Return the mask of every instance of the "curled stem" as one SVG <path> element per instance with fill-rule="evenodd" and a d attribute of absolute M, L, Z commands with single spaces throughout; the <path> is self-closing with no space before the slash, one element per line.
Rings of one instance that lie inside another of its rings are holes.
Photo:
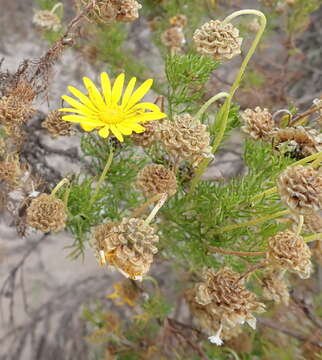
<path fill-rule="evenodd" d="M 304 222 L 304 217 L 305 216 L 301 215 L 299 217 L 299 222 L 297 228 L 296 235 L 300 235 L 300 233 L 301 233 Z"/>
<path fill-rule="evenodd" d="M 159 211 L 166 201 L 168 197 L 167 193 L 163 193 L 162 196 L 151 212 L 150 214 L 145 221 L 145 225 L 146 223 L 147 225 L 153 220 L 157 213 Z"/>
<path fill-rule="evenodd" d="M 102 173 L 96 185 L 96 187 L 93 195 L 90 200 L 89 205 L 91 206 L 95 201 L 99 192 L 101 186 L 104 181 L 108 171 L 112 163 L 113 159 L 113 154 L 114 156 L 113 150 L 111 150 L 108 158 Z"/>
<path fill-rule="evenodd" d="M 217 231 L 214 233 L 222 233 L 228 231 L 234 230 L 239 228 L 251 226 L 268 221 L 286 215 L 290 214 L 292 212 L 289 210 L 283 210 L 273 214 L 258 218 L 250 220 L 246 222 L 237 224 L 233 224 L 223 227 L 222 227 Z"/>
<path fill-rule="evenodd" d="M 56 13 L 54 12 L 60 8 L 64 9 L 63 8 L 63 4 L 60 2 L 58 3 L 56 3 L 53 7 L 50 12 L 52 13 Z"/>
<path fill-rule="evenodd" d="M 266 252 L 264 251 L 252 252 L 236 251 L 228 250 L 212 246 L 208 245 L 207 246 L 207 250 L 208 248 L 209 252 L 222 254 L 226 255 L 245 256 L 261 256 L 266 255 Z"/>
<path fill-rule="evenodd" d="M 59 189 L 63 187 L 65 185 L 70 183 L 68 182 L 70 182 L 68 178 L 65 178 L 61 180 L 54 188 L 51 193 L 52 197 L 53 196 L 57 193 Z"/>
<path fill-rule="evenodd" d="M 225 92 L 220 92 L 212 97 L 204 104 L 203 105 L 195 116 L 196 121 L 197 120 L 200 120 L 203 114 L 204 114 L 211 104 L 212 104 L 216 101 L 224 97 L 229 97 L 229 94 Z"/>

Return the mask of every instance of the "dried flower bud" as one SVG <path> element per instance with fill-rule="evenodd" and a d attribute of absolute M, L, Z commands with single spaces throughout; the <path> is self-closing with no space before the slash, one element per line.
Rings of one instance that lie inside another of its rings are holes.
<path fill-rule="evenodd" d="M 27 210 L 27 215 L 26 220 L 27 224 L 34 228 L 43 232 L 57 232 L 64 228 L 66 224 L 67 217 L 66 210 L 65 206 L 62 200 L 58 199 L 51 195 L 45 194 L 40 194 L 37 198 L 33 199 L 30 205 Z"/>
<path fill-rule="evenodd" d="M 252 313 L 264 311 L 264 305 L 256 301 L 256 295 L 245 288 L 244 278 L 240 279 L 240 274 L 233 271 L 228 267 L 224 267 L 216 272 L 212 269 L 207 269 L 202 273 L 203 282 L 196 285 L 196 295 L 195 299 L 198 304 L 210 307 L 212 312 L 217 315 L 223 325 L 229 328 L 233 328 L 239 324 L 246 322 L 254 329 L 256 325 L 256 319 Z"/>
<path fill-rule="evenodd" d="M 312 129 L 307 129 L 301 126 L 298 127 L 278 129 L 273 132 L 274 147 L 285 155 L 292 157 L 292 158 L 301 159 L 321 151 L 322 149 L 322 142 L 316 130 Z"/>
<path fill-rule="evenodd" d="M 268 260 L 273 264 L 284 269 L 286 269 L 292 272 L 298 273 L 299 276 L 304 279 L 310 277 L 312 271 L 311 254 L 310 247 L 305 243 L 303 238 L 290 230 L 286 230 L 275 235 L 269 242 L 268 256 Z"/>
<path fill-rule="evenodd" d="M 304 221 L 302 229 L 302 232 L 309 233 L 322 233 L 322 218 L 321 214 L 317 212 L 317 213 L 314 212 L 307 215 L 303 215 Z M 300 218 L 299 220 L 300 215 L 296 214 L 292 215 L 293 221 L 292 228 L 295 232 L 297 228 L 300 220 Z M 321 238 L 322 240 L 322 235 Z"/>
<path fill-rule="evenodd" d="M 318 171 L 309 165 L 305 167 L 300 165 L 298 166 L 290 166 L 282 172 L 277 181 L 277 186 L 282 200 L 286 206 L 296 213 L 303 214 L 307 214 L 321 209 L 322 203 L 322 175 L 319 175 Z"/>
<path fill-rule="evenodd" d="M 36 94 L 32 85 L 26 79 L 22 78 L 15 87 L 11 88 L 6 92 L 6 96 L 9 97 L 16 98 L 14 99 L 19 99 L 20 102 L 27 103 L 31 103 L 34 99 L 36 95 Z"/>
<path fill-rule="evenodd" d="M 230 23 L 226 24 L 218 20 L 212 20 L 204 24 L 201 28 L 196 30 L 193 37 L 197 51 L 202 55 L 207 55 L 211 56 L 216 59 L 221 60 L 228 60 L 241 53 L 241 48 L 242 38 L 239 37 L 239 30 Z"/>
<path fill-rule="evenodd" d="M 177 14 L 179 15 L 174 16 L 171 18 L 170 18 L 169 22 L 172 27 L 175 27 L 182 28 L 186 27 L 188 21 L 186 16 L 182 14 Z"/>
<path fill-rule="evenodd" d="M 59 30 L 61 26 L 61 22 L 59 18 L 56 14 L 51 11 L 45 10 L 40 10 L 35 12 L 33 19 L 33 23 L 37 26 L 38 26 L 47 30 L 57 31 Z"/>
<path fill-rule="evenodd" d="M 42 127 L 47 128 L 48 132 L 54 137 L 61 136 L 69 136 L 72 134 L 73 124 L 62 120 L 62 113 L 57 110 L 56 110 L 49 113 L 46 119 L 42 124 Z"/>
<path fill-rule="evenodd" d="M 128 280 L 123 280 L 113 285 L 114 289 L 114 291 L 111 295 L 105 296 L 109 299 L 111 299 L 115 301 L 116 305 L 117 305 L 121 306 L 126 304 L 132 307 L 136 306 L 136 303 L 139 297 L 140 293 L 138 287 L 132 282 Z"/>
<path fill-rule="evenodd" d="M 168 154 L 172 156 L 175 161 L 179 159 L 189 161 L 193 166 L 197 166 L 204 158 L 211 156 L 210 135 L 207 129 L 206 125 L 202 124 L 198 121 L 193 119 L 189 114 L 184 114 L 179 116 L 175 116 L 173 121 L 167 120 L 160 122 L 160 129 L 158 133 L 159 138 Z"/>
<path fill-rule="evenodd" d="M 101 265 L 104 265 L 106 259 L 110 265 L 114 266 L 124 275 L 134 280 L 140 280 L 148 272 L 153 261 L 153 257 L 158 251 L 155 245 L 159 239 L 155 232 L 154 228 L 144 222 L 144 220 L 136 218 L 123 218 L 120 224 L 108 224 L 97 227 L 94 234 L 94 246 Z"/>
<path fill-rule="evenodd" d="M 257 33 L 260 29 L 260 24 L 257 18 L 254 18 L 253 21 L 252 21 L 246 25 L 247 29 L 252 32 L 255 33 Z"/>
<path fill-rule="evenodd" d="M 163 32 L 161 36 L 161 40 L 164 45 L 169 48 L 173 51 L 180 51 L 185 43 L 186 42 L 184 34 L 181 27 L 171 27 Z"/>
<path fill-rule="evenodd" d="M 158 137 L 157 133 L 159 128 L 158 126 L 159 122 L 155 121 L 149 121 L 151 122 L 144 123 L 144 125 L 145 131 L 141 133 L 135 133 L 130 137 L 134 140 L 135 145 L 148 148 L 149 147 L 157 141 Z"/>
<path fill-rule="evenodd" d="M 6 160 L 0 161 L 0 180 L 4 181 L 8 184 L 10 188 L 14 188 L 18 186 L 19 184 L 19 180 L 21 176 L 21 170 L 18 156 L 14 155 L 9 155 Z"/>
<path fill-rule="evenodd" d="M 287 306 L 289 302 L 289 298 L 290 298 L 288 289 L 286 281 L 282 279 L 282 272 L 270 270 L 265 272 L 262 280 L 264 285 L 263 290 L 263 296 L 268 300 L 272 300 L 278 303 L 282 303 Z"/>
<path fill-rule="evenodd" d="M 246 109 L 241 115 L 242 119 L 244 120 L 245 124 L 242 128 L 243 131 L 251 136 L 254 140 L 263 139 L 267 140 L 270 136 L 270 134 L 274 128 L 274 122 L 270 113 L 266 108 L 262 109 L 260 107 L 256 107 L 254 110 L 250 109 Z"/>
<path fill-rule="evenodd" d="M 174 195 L 177 190 L 177 186 L 176 177 L 174 173 L 170 170 L 166 168 L 162 165 L 151 164 L 145 166 L 139 173 L 137 179 L 137 185 L 142 191 L 146 197 L 151 197 L 158 194 L 166 193 L 170 196 Z"/>

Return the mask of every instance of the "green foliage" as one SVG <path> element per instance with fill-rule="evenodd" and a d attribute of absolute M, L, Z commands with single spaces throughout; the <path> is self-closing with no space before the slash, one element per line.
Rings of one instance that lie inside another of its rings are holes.
<path fill-rule="evenodd" d="M 168 82 L 168 95 L 170 118 L 173 113 L 193 112 L 204 93 L 204 85 L 209 79 L 212 72 L 219 66 L 218 62 L 206 57 L 193 53 L 189 53 L 184 55 L 179 54 L 169 55 L 166 60 L 166 74 Z"/>
<path fill-rule="evenodd" d="M 50 10 L 60 1 L 54 0 L 35 0 L 37 1 L 37 5 L 41 8 L 39 9 L 46 10 Z"/>

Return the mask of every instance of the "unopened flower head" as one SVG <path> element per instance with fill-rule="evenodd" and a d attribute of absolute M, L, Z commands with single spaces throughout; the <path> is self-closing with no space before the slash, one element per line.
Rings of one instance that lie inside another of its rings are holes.
<path fill-rule="evenodd" d="M 269 240 L 268 260 L 274 265 L 282 269 L 286 269 L 292 272 L 297 273 L 300 277 L 304 279 L 310 277 L 312 271 L 311 254 L 309 246 L 305 243 L 303 238 L 290 230 L 286 230 L 277 234 Z"/>
<path fill-rule="evenodd" d="M 88 96 L 84 95 L 82 92 L 71 86 L 67 88 L 78 100 L 66 95 L 61 97 L 73 107 L 60 109 L 59 111 L 76 113 L 72 115 L 64 115 L 62 119 L 69 122 L 80 123 L 81 127 L 86 131 L 98 130 L 99 135 L 104 138 L 107 138 L 111 132 L 119 141 L 124 142 L 123 135 L 131 135 L 133 132 L 140 133 L 145 131 L 143 124 L 149 121 L 162 119 L 167 116 L 160 111 L 159 107 L 153 103 L 145 102 L 138 103 L 152 87 L 153 79 L 146 80 L 138 89 L 134 90 L 136 80 L 135 76 L 131 79 L 122 96 L 125 75 L 121 73 L 116 79 L 112 87 L 109 77 L 106 73 L 101 73 L 101 80 L 102 94 L 88 77 L 83 78 L 84 84 L 88 92 Z"/>
<path fill-rule="evenodd" d="M 57 232 L 61 230 L 65 227 L 67 218 L 66 209 L 65 205 L 63 201 L 51 195 L 45 194 L 40 194 L 37 198 L 33 199 L 30 205 L 27 210 L 27 219 L 26 217 L 27 224 L 36 229 L 45 232 Z"/>
<path fill-rule="evenodd" d="M 151 164 L 145 166 L 139 173 L 137 179 L 137 185 L 142 191 L 146 197 L 151 197 L 158 194 L 166 193 L 170 196 L 174 195 L 177 190 L 177 184 L 176 177 L 173 171 L 166 168 L 163 165 Z"/>
<path fill-rule="evenodd" d="M 155 232 L 154 228 L 147 224 L 142 219 L 134 218 L 123 218 L 121 222 L 117 224 L 104 224 L 97 227 L 94 236 L 94 246 L 101 265 L 104 265 L 106 262 L 118 269 L 125 276 L 134 280 L 141 280 L 144 275 L 148 272 L 153 261 L 153 257 L 158 251 L 156 245 L 159 239 Z"/>
<path fill-rule="evenodd" d="M 300 214 L 306 214 L 321 210 L 322 205 L 322 177 L 317 170 L 310 166 L 305 166 L 299 165 L 297 166 L 290 166 L 282 172 L 277 181 L 277 185 L 281 198 L 285 205 L 289 207 L 294 212 Z"/>
<path fill-rule="evenodd" d="M 169 22 L 172 27 L 175 27 L 182 28 L 186 27 L 188 20 L 186 16 L 182 14 L 178 14 L 169 19 Z"/>
<path fill-rule="evenodd" d="M 267 108 L 261 109 L 260 107 L 256 107 L 254 110 L 250 109 L 246 109 L 245 111 L 240 114 L 244 122 L 244 126 L 242 126 L 242 130 L 256 140 L 259 139 L 268 139 L 271 133 L 274 128 L 274 122 L 270 113 Z"/>
<path fill-rule="evenodd" d="M 35 12 L 33 19 L 33 23 L 37 26 L 38 26 L 47 30 L 58 31 L 61 27 L 61 21 L 59 17 L 53 12 L 48 10 L 39 10 Z"/>
<path fill-rule="evenodd" d="M 226 24 L 218 20 L 212 20 L 204 24 L 201 28 L 196 30 L 193 37 L 198 54 L 199 53 L 202 55 L 208 55 L 218 60 L 230 60 L 235 56 L 241 53 L 241 47 L 242 39 L 239 35 L 239 30 L 229 23 Z"/>

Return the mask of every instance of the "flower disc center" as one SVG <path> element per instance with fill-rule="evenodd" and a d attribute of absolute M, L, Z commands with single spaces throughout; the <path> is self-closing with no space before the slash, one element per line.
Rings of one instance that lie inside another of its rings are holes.
<path fill-rule="evenodd" d="M 124 119 L 124 114 L 118 109 L 107 109 L 103 112 L 100 112 L 99 115 L 100 120 L 108 124 L 115 124 L 123 121 Z"/>

